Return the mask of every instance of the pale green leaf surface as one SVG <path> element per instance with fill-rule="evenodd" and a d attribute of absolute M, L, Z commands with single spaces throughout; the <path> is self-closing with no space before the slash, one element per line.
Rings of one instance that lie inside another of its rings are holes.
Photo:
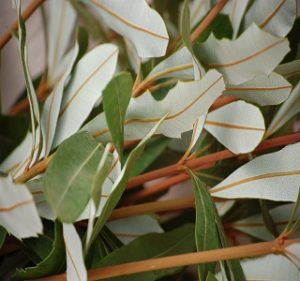
<path fill-rule="evenodd" d="M 289 82 L 280 75 L 274 72 L 270 73 L 272 74 L 266 75 L 260 75 L 255 77 L 251 80 L 238 85 L 227 85 L 224 95 L 228 96 L 232 96 L 251 102 L 255 103 L 262 106 L 279 104 L 283 102 L 287 99 L 291 92 L 292 86 Z"/>
<path fill-rule="evenodd" d="M 129 2 L 125 0 L 91 0 L 90 4 L 99 15 L 106 25 L 130 40 L 134 44 L 139 56 L 144 58 L 151 57 L 157 57 L 165 55 L 166 49 L 169 41 L 169 37 L 163 20 L 157 12 L 149 7 L 145 0 L 132 0 Z"/>
<path fill-rule="evenodd" d="M 76 220 L 85 208 L 90 198 L 91 190 L 96 170 L 104 148 L 93 139 L 84 131 L 73 136 L 60 145 L 43 178 L 45 196 L 49 204 L 56 215 L 62 222 L 72 222 Z"/>
<path fill-rule="evenodd" d="M 203 43 L 197 44 L 195 50 L 197 56 L 202 64 L 209 68 L 214 68 L 222 73 L 226 82 L 235 85 L 240 84 L 254 78 L 256 75 L 270 74 L 283 58 L 289 51 L 289 44 L 287 39 L 276 37 L 262 30 L 254 24 L 246 30 L 237 39 L 232 41 L 227 39 L 217 40 L 213 34 Z"/>
<path fill-rule="evenodd" d="M 216 213 L 214 204 L 210 195 L 207 191 L 205 186 L 196 175 L 190 172 L 194 189 L 195 197 L 196 218 L 195 235 L 195 239 L 196 243 L 197 251 L 202 251 L 214 249 L 219 248 L 219 237 L 218 230 L 216 224 Z M 198 274 L 199 280 L 203 281 L 206 280 L 209 271 L 214 272 L 216 263 L 208 263 L 204 264 L 198 265 Z"/>
<path fill-rule="evenodd" d="M 1 210 L 0 215 L 0 224 L 10 233 L 19 239 L 31 237 L 37 237 L 39 233 L 42 233 L 43 227 L 31 194 L 27 188 L 25 184 L 15 184 L 11 177 L 0 177 L 0 206 Z"/>
<path fill-rule="evenodd" d="M 234 39 L 237 37 L 244 14 L 247 8 L 247 6 L 249 2 L 249 0 L 231 0 L 233 1 L 228 1 L 228 2 L 225 6 L 222 11 L 222 13 L 228 14 L 229 17 L 232 24 L 233 30 L 233 37 Z"/>
<path fill-rule="evenodd" d="M 190 1 L 189 8 L 190 6 L 190 25 L 191 27 L 195 27 L 200 22 L 210 9 L 211 7 L 211 1 L 207 0 L 193 0 L 195 1 Z"/>
<path fill-rule="evenodd" d="M 227 198 L 257 198 L 278 201 L 288 201 L 295 202 L 297 198 L 299 188 L 300 172 L 300 158 L 297 156 L 300 151 L 300 143 L 289 145 L 277 152 L 271 153 L 257 157 L 239 168 L 230 175 L 224 180 L 213 188 L 210 191 L 214 197 Z"/>
<path fill-rule="evenodd" d="M 157 233 L 147 234 L 138 238 L 127 245 L 120 248 L 108 255 L 100 261 L 97 267 L 102 267 L 117 264 L 133 261 L 135 261 L 152 258 L 156 258 L 166 256 L 170 256 L 178 254 L 188 253 L 194 250 L 195 246 L 194 237 L 194 225 L 186 224 L 172 231 L 164 233 Z M 142 281 L 140 280 L 154 281 L 160 278 L 180 272 L 183 268 L 172 268 L 167 270 L 155 271 L 150 271 L 137 274 L 106 279 L 112 281 Z"/>
<path fill-rule="evenodd" d="M 119 155 L 121 161 L 123 156 L 124 132 L 124 122 L 127 108 L 129 104 L 131 97 L 132 93 L 133 81 L 131 76 L 129 72 L 124 72 L 117 75 L 110 81 L 106 87 L 103 92 L 103 106 L 106 118 L 107 123 L 109 128 L 113 143 L 114 143 Z"/>
<path fill-rule="evenodd" d="M 279 65 L 276 67 L 274 71 L 283 76 L 287 78 L 290 77 L 300 74 L 300 60 L 295 60 L 293 61 Z"/>
<path fill-rule="evenodd" d="M 293 25 L 296 18 L 296 0 L 270 0 L 268 1 L 255 1 L 247 13 L 245 17 L 245 25 L 246 27 L 250 25 L 254 22 L 259 26 L 265 30 L 277 36 L 282 37 L 286 36 L 291 29 Z"/>
<path fill-rule="evenodd" d="M 158 222 L 153 216 L 147 215 L 142 215 L 121 219 L 115 220 L 107 223 L 108 228 L 119 238 L 122 243 L 127 244 L 142 235 L 150 233 L 160 233 L 164 232 Z"/>
<path fill-rule="evenodd" d="M 231 151 L 236 154 L 252 152 L 262 139 L 265 131 L 264 119 L 259 109 L 253 105 L 240 100 L 226 105 L 218 109 L 208 113 L 205 123 L 205 129 L 215 137 L 220 142 Z"/>
<path fill-rule="evenodd" d="M 169 114 L 155 133 L 164 135 L 171 138 L 180 138 L 183 132 L 191 130 L 195 121 L 200 116 L 207 112 L 209 108 L 216 98 L 221 95 L 225 87 L 223 80 L 222 75 L 216 71 L 210 71 L 200 80 L 188 82 L 179 82 L 174 88 L 170 90 L 166 98 L 161 101 L 156 101 L 148 91 L 140 96 L 131 100 L 127 112 L 125 122 L 125 140 L 142 139 L 151 128 L 155 122 L 158 122 L 165 114 Z M 108 142 L 111 138 L 108 131 L 104 114 L 100 114 L 85 126 L 84 125 L 83 130 L 87 130 L 92 135 L 103 142 Z"/>
<path fill-rule="evenodd" d="M 78 130 L 93 108 L 97 100 L 101 99 L 102 91 L 113 76 L 117 64 L 118 48 L 112 44 L 102 44 L 92 50 L 82 57 L 76 66 L 74 75 L 69 86 L 64 94 L 60 110 L 56 132 L 53 147 L 55 147 Z"/>
<path fill-rule="evenodd" d="M 87 272 L 84 261 L 81 240 L 75 228 L 72 224 L 68 224 L 64 223 L 63 226 L 63 235 L 65 243 L 66 255 L 66 259 L 67 265 L 66 274 L 67 280 L 78 281 L 86 281 L 88 280 L 87 276 Z"/>
<path fill-rule="evenodd" d="M 278 111 L 272 120 L 267 130 L 266 135 L 269 136 L 271 135 L 279 129 L 288 121 L 300 111 L 300 81 L 299 81 L 292 91 L 290 95 L 287 100 L 283 103 Z"/>
<path fill-rule="evenodd" d="M 146 78 L 148 80 L 155 80 L 159 78 L 177 78 L 183 80 L 193 79 L 193 57 L 189 51 L 186 47 L 182 47 L 182 48 L 176 51 L 168 57 L 153 68 Z"/>
<path fill-rule="evenodd" d="M 59 78 L 63 71 L 60 69 L 62 65 L 65 66 L 65 64 L 61 64 L 65 53 L 67 49 L 70 38 L 75 25 L 76 14 L 71 4 L 67 0 L 63 0 L 59 1 L 49 1 L 48 15 L 49 15 L 47 27 L 48 46 L 47 50 L 48 72 L 48 82 L 53 86 Z"/>

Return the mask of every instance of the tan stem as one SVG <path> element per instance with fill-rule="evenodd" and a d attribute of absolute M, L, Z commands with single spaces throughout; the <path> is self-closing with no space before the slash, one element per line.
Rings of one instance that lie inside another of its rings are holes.
<path fill-rule="evenodd" d="M 95 269 L 88 270 L 88 280 L 92 281 L 115 277 L 156 270 L 160 270 L 170 268 L 212 262 L 223 260 L 237 259 L 241 258 L 254 257 L 273 253 L 274 254 L 283 253 L 285 248 L 289 245 L 300 242 L 300 238 L 295 239 L 285 240 L 284 242 L 276 240 L 267 242 L 263 242 L 246 245 L 206 251 L 178 255 L 144 260 L 116 265 Z M 38 279 L 35 281 L 51 281 L 66 280 L 65 274 L 59 274 L 59 275 Z"/>
<path fill-rule="evenodd" d="M 18 27 L 18 21 L 15 21 L 11 26 L 0 38 L 0 50 L 7 44 L 12 37 L 12 31 L 17 31 Z M 23 20 L 27 20 L 36 10 L 40 5 L 42 5 L 45 0 L 33 0 L 28 6 L 22 14 L 22 16 Z"/>

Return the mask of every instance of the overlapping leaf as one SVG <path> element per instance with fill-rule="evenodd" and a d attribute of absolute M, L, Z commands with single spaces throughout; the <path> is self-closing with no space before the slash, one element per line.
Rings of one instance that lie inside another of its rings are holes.
<path fill-rule="evenodd" d="M 300 143 L 289 145 L 277 152 L 272 153 L 260 156 L 240 167 L 219 184 L 210 190 L 213 196 L 224 198 L 257 198 L 278 201 L 295 201 L 297 198 L 299 188 L 300 172 L 300 161 L 298 154 L 300 151 Z"/>
<path fill-rule="evenodd" d="M 273 72 L 269 75 L 260 75 L 251 80 L 238 85 L 227 85 L 224 95 L 232 96 L 251 102 L 255 103 L 262 106 L 279 104 L 287 99 L 291 91 L 292 86 L 289 82 L 280 75 Z"/>
<path fill-rule="evenodd" d="M 55 147 L 61 143 L 65 139 L 75 133 L 80 127 L 91 111 L 97 100 L 101 98 L 102 91 L 113 76 L 117 61 L 118 50 L 116 46 L 112 44 L 102 44 L 92 50 L 83 57 L 78 63 L 75 69 L 75 72 L 71 82 L 64 95 L 60 110 L 56 132 L 53 146 Z"/>
<path fill-rule="evenodd" d="M 300 80 L 292 91 L 289 97 L 282 105 L 272 120 L 272 121 L 269 126 L 266 133 L 266 136 L 270 136 L 280 128 L 289 120 L 298 113 L 299 113 L 300 109 Z"/>
<path fill-rule="evenodd" d="M 159 121 L 162 116 L 168 114 L 164 121 L 158 129 L 156 133 L 162 134 L 168 137 L 176 138 L 180 138 L 183 132 L 191 130 L 196 119 L 206 112 L 216 98 L 220 96 L 225 87 L 222 76 L 218 71 L 213 70 L 209 72 L 200 80 L 188 82 L 180 82 L 170 91 L 165 99 L 161 101 L 156 101 L 148 91 L 137 98 L 131 100 L 127 112 L 125 120 L 125 140 L 139 139 L 143 138 L 153 125 L 154 123 Z M 95 137 L 104 142 L 109 141 L 110 137 L 104 114 L 101 114 L 87 124 L 83 129 L 88 131 Z"/>
<path fill-rule="evenodd" d="M 11 177 L 2 177 L 0 180 L 0 224 L 4 226 L 7 231 L 19 239 L 30 237 L 34 236 L 35 238 L 40 233 L 42 233 L 43 227 L 36 208 L 31 194 L 27 189 L 26 185 L 22 184 L 15 184 Z"/>
<path fill-rule="evenodd" d="M 237 101 L 224 106 L 208 114 L 205 123 L 205 129 L 215 137 L 225 146 L 235 154 L 251 152 L 259 144 L 263 137 L 265 130 L 264 119 L 259 109 L 254 105 L 241 101 Z"/>
<path fill-rule="evenodd" d="M 255 22 L 258 26 L 271 33 L 277 36 L 284 37 L 291 29 L 296 18 L 296 0 L 272 0 L 270 1 L 255 1 L 247 13 L 245 17 L 245 25 L 248 26 Z"/>
<path fill-rule="evenodd" d="M 125 0 L 92 0 L 91 5 L 100 16 L 103 21 L 110 27 L 125 37 L 132 41 L 140 57 L 157 57 L 162 56 L 165 54 L 169 39 L 164 22 L 158 13 L 154 10 L 150 8 L 145 0 L 132 0 L 129 2 Z"/>
<path fill-rule="evenodd" d="M 226 82 L 237 85 L 252 79 L 257 75 L 270 74 L 272 71 L 289 51 L 289 44 L 287 40 L 288 39 L 276 37 L 262 30 L 254 24 L 242 33 L 242 34 L 238 39 L 231 41 L 225 39 L 221 40 L 217 40 L 214 35 L 211 35 L 206 42 L 196 45 L 196 54 L 201 62 L 209 68 L 215 68 L 223 74 Z"/>
<path fill-rule="evenodd" d="M 300 74 L 300 60 L 295 60 L 284 64 L 282 64 L 276 67 L 274 71 L 282 75 L 287 78 L 290 77 Z"/>

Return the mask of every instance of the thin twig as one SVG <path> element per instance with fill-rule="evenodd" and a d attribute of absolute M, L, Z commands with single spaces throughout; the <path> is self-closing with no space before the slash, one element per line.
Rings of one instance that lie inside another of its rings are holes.
<path fill-rule="evenodd" d="M 18 21 L 16 20 L 11 26 L 0 38 L 0 50 L 7 44 L 12 37 L 12 31 L 17 31 L 18 27 Z M 23 20 L 27 20 L 36 10 L 40 5 L 42 5 L 45 0 L 33 0 L 24 11 L 22 14 L 22 16 Z"/>
<path fill-rule="evenodd" d="M 300 242 L 300 238 L 281 241 L 277 240 L 272 241 L 256 243 L 240 246 L 205 251 L 178 255 L 174 256 L 163 257 L 144 260 L 116 265 L 95 269 L 88 270 L 88 280 L 90 281 L 127 275 L 144 272 L 184 266 L 218 261 L 260 256 L 273 253 L 274 254 L 279 254 L 283 253 L 286 247 L 292 244 Z M 35 281 L 53 281 L 66 280 L 65 274 L 59 274 L 59 275 L 38 279 Z"/>

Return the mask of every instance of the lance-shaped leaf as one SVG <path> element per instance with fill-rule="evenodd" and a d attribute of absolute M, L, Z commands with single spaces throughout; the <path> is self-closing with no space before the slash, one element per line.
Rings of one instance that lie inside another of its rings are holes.
<path fill-rule="evenodd" d="M 52 85 L 59 79 L 61 72 L 60 68 L 61 62 L 68 45 L 75 24 L 76 14 L 71 4 L 67 0 L 57 1 L 50 1 L 49 4 L 48 15 L 49 15 L 47 27 L 48 27 L 47 33 L 48 41 L 47 55 L 48 65 L 48 82 Z"/>
<path fill-rule="evenodd" d="M 160 233 L 164 232 L 157 220 L 153 217 L 149 215 L 142 215 L 138 216 L 130 217 L 128 218 L 115 220 L 107 224 L 108 228 L 119 238 L 122 243 L 127 244 L 142 235 L 150 233 Z"/>
<path fill-rule="evenodd" d="M 256 214 L 258 215 L 251 216 L 244 219 L 233 222 L 230 226 L 238 230 L 251 235 L 259 239 L 264 240 L 271 240 L 275 238 L 271 234 L 267 229 L 264 222 L 263 218 L 261 214 Z M 290 217 L 294 204 L 286 204 L 281 206 L 280 206 L 270 210 L 270 214 L 272 217 L 275 225 L 279 233 L 285 228 L 289 221 Z M 297 218 L 300 214 L 300 210 L 297 210 L 296 214 Z"/>
<path fill-rule="evenodd" d="M 266 136 L 270 136 L 271 135 L 280 128 L 300 111 L 300 80 L 292 91 L 289 97 L 282 105 L 274 117 L 267 130 L 266 135 Z"/>
<path fill-rule="evenodd" d="M 19 50 L 21 58 L 22 67 L 24 75 L 28 101 L 29 101 L 30 114 L 32 135 L 31 154 L 30 152 L 29 161 L 27 167 L 34 163 L 37 158 L 42 147 L 42 133 L 40 125 L 39 127 L 40 121 L 40 114 L 38 101 L 30 74 L 28 63 L 28 57 L 26 43 L 26 30 L 25 23 L 22 17 L 21 12 L 21 4 L 20 0 L 15 0 L 15 2 L 17 9 L 19 26 L 18 31 Z"/>
<path fill-rule="evenodd" d="M 36 237 L 40 233 L 42 233 L 43 227 L 36 208 L 31 194 L 27 189 L 26 185 L 22 184 L 15 184 L 11 177 L 0 178 L 0 224 L 10 233 L 19 239 L 35 236 Z"/>
<path fill-rule="evenodd" d="M 158 122 L 164 115 L 169 114 L 155 133 L 160 134 L 173 138 L 180 138 L 183 132 L 191 130 L 196 119 L 203 114 L 207 112 L 209 108 L 215 99 L 220 96 L 225 87 L 223 80 L 222 75 L 216 71 L 210 71 L 200 80 L 188 82 L 180 82 L 170 91 L 165 99 L 161 101 L 156 101 L 148 91 L 137 98 L 131 99 L 126 115 L 125 126 L 125 140 L 139 139 L 143 138 L 152 127 L 154 123 Z M 83 129 L 88 131 L 95 137 L 104 142 L 111 141 L 104 114 L 100 114 L 94 119 L 86 125 Z"/>
<path fill-rule="evenodd" d="M 291 91 L 292 87 L 290 83 L 280 75 L 273 72 L 269 75 L 260 75 L 251 80 L 238 85 L 227 85 L 224 95 L 232 96 L 251 102 L 255 103 L 262 106 L 269 105 L 275 105 L 281 103 L 287 99 Z"/>
<path fill-rule="evenodd" d="M 233 38 L 235 38 L 237 37 L 241 22 L 247 7 L 249 0 L 234 0 L 232 1 L 228 1 L 228 2 L 223 9 L 222 12 L 228 14 L 233 28 Z"/>
<path fill-rule="evenodd" d="M 269 32 L 275 35 L 280 37 L 284 37 L 291 29 L 296 18 L 296 0 L 272 0 L 270 1 L 255 1 L 247 13 L 245 17 L 245 26 L 249 26 L 254 22 L 260 27 Z"/>
<path fill-rule="evenodd" d="M 253 105 L 240 100 L 226 105 L 208 114 L 205 123 L 205 129 L 221 142 L 223 145 L 236 154 L 251 152 L 259 144 L 263 137 L 265 130 L 264 119 L 259 109 Z"/>
<path fill-rule="evenodd" d="M 62 224 L 56 221 L 55 224 L 55 230 L 54 239 L 52 243 L 52 249 L 46 257 L 39 263 L 35 266 L 31 267 L 28 267 L 24 269 L 17 269 L 15 274 L 13 275 L 12 280 L 16 281 L 18 280 L 22 281 L 23 280 L 35 279 L 47 276 L 52 274 L 59 273 L 64 265 L 65 254 L 63 237 L 62 230 Z"/>
<path fill-rule="evenodd" d="M 194 225 L 186 224 L 172 231 L 164 233 L 154 233 L 141 236 L 130 243 L 116 250 L 101 260 L 96 266 L 101 267 L 120 264 L 128 262 L 160 257 L 186 253 L 193 251 L 195 247 L 193 236 L 194 236 Z M 143 280 L 152 281 L 158 280 L 165 276 L 179 273 L 183 268 L 173 268 L 156 271 L 154 270 L 137 274 L 125 276 L 122 276 L 122 281 L 139 281 Z M 110 281 L 115 281 L 120 280 L 120 276 L 116 278 L 111 278 Z"/>
<path fill-rule="evenodd" d="M 98 235 L 120 199 L 125 189 L 128 180 L 130 176 L 130 171 L 136 161 L 141 155 L 147 143 L 150 139 L 156 132 L 161 125 L 166 116 L 162 117 L 158 122 L 131 152 L 128 157 L 124 166 L 121 172 L 118 176 L 111 189 L 106 201 L 104 205 L 101 209 L 100 215 L 96 222 L 91 238 L 88 243 L 85 250 L 87 251 Z"/>
<path fill-rule="evenodd" d="M 64 94 L 60 110 L 54 143 L 54 147 L 61 143 L 65 139 L 73 134 L 78 130 L 89 114 L 97 101 L 101 98 L 102 91 L 113 76 L 117 61 L 118 50 L 116 46 L 111 44 L 102 44 L 85 55 L 78 63 L 75 69 L 75 72 L 71 82 Z"/>
<path fill-rule="evenodd" d="M 193 79 L 193 58 L 189 50 L 185 47 L 183 47 L 158 64 L 158 65 L 153 68 L 146 78 L 146 80 L 151 81 L 161 78 L 177 78 L 182 80 Z"/>
<path fill-rule="evenodd" d="M 50 152 L 55 134 L 57 124 L 57 120 L 59 115 L 60 107 L 63 95 L 63 91 L 66 83 L 69 78 L 71 71 L 79 50 L 77 43 L 72 51 L 72 57 L 69 65 L 68 65 L 66 70 L 57 83 L 52 92 L 47 98 L 44 105 L 43 109 L 42 118 L 42 126 L 44 141 L 44 151 L 46 157 Z"/>
<path fill-rule="evenodd" d="M 121 160 L 123 155 L 124 131 L 124 123 L 126 111 L 132 94 L 133 81 L 130 73 L 125 72 L 119 74 L 112 79 L 107 86 L 103 92 L 103 106 L 107 122 L 112 138 L 112 140 L 115 145 Z"/>
<path fill-rule="evenodd" d="M 206 42 L 197 44 L 195 50 L 196 54 L 201 62 L 209 68 L 215 68 L 223 74 L 226 81 L 230 84 L 240 84 L 249 80 L 258 75 L 269 74 L 278 64 L 289 51 L 289 44 L 287 39 L 276 37 L 262 30 L 254 24 L 245 31 L 236 40 L 232 41 L 225 39 L 221 40 L 217 40 L 214 35 L 211 35 Z"/>
<path fill-rule="evenodd" d="M 283 76 L 287 78 L 290 77 L 300 74 L 300 60 L 296 60 L 283 64 L 277 66 L 274 71 Z"/>
<path fill-rule="evenodd" d="M 164 22 L 158 13 L 154 10 L 150 8 L 145 0 L 132 0 L 129 2 L 125 0 L 92 0 L 91 5 L 107 25 L 108 26 L 125 37 L 132 41 L 140 57 L 157 57 L 162 56 L 165 54 L 169 39 Z"/>
<path fill-rule="evenodd" d="M 94 180 L 94 176 L 103 150 L 103 145 L 99 144 L 85 132 L 81 132 L 68 139 L 63 143 L 59 147 L 45 174 L 43 181 L 44 183 L 44 190 L 47 201 L 58 218 L 64 222 L 72 222 L 77 219 L 87 204 L 90 198 L 92 185 Z"/>
<path fill-rule="evenodd" d="M 216 225 L 216 212 L 214 204 L 210 195 L 206 189 L 204 185 L 196 175 L 189 171 L 191 177 L 194 188 L 195 198 L 196 217 L 195 238 L 197 249 L 197 251 L 202 251 L 214 249 L 219 248 L 220 244 L 219 239 L 218 229 Z M 204 264 L 198 265 L 198 276 L 200 281 L 205 281 L 209 272 L 209 271 L 214 272 L 216 264 L 214 263 L 208 263 Z"/>
<path fill-rule="evenodd" d="M 210 190 L 213 196 L 224 198 L 258 198 L 277 201 L 296 201 L 299 189 L 300 171 L 300 161 L 298 154 L 300 151 L 300 143 L 289 145 L 277 152 L 264 155 L 258 157 L 246 164 L 242 166 L 230 175 L 227 178 Z"/>
<path fill-rule="evenodd" d="M 67 260 L 67 268 L 66 270 L 67 280 L 78 281 L 83 281 L 87 280 L 87 272 L 84 261 L 81 241 L 79 236 L 76 231 L 75 227 L 71 224 L 63 224 L 63 235 L 65 243 L 65 247 Z"/>

